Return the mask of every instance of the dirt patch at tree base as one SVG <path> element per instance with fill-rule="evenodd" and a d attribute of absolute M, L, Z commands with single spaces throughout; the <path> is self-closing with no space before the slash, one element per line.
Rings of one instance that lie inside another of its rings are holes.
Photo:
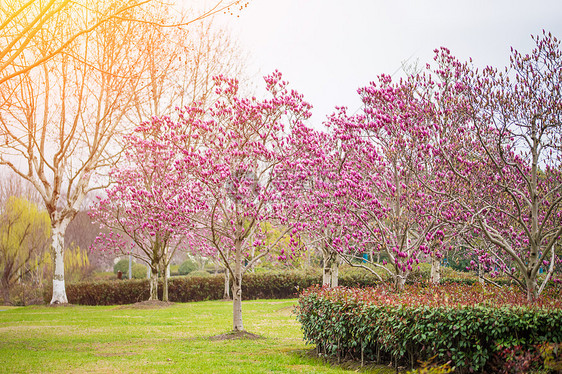
<path fill-rule="evenodd" d="M 54 302 L 56 303 L 51 303 L 45 305 L 48 307 L 75 307 L 76 305 L 68 303 L 66 303 Z"/>
<path fill-rule="evenodd" d="M 215 341 L 230 340 L 240 340 L 244 339 L 251 340 L 265 339 L 265 337 L 245 331 L 230 331 L 230 332 L 210 337 L 209 340 Z"/>
<path fill-rule="evenodd" d="M 132 304 L 120 306 L 119 309 L 159 309 L 168 307 L 174 305 L 174 303 L 172 302 L 168 302 L 157 300 L 149 300 L 145 301 L 139 302 Z"/>

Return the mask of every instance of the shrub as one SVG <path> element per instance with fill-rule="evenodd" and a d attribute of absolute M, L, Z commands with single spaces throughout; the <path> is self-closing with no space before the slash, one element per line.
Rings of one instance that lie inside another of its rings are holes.
<path fill-rule="evenodd" d="M 210 273 L 210 274 L 214 274 L 216 270 L 216 267 L 214 263 L 209 263 L 211 262 L 207 263 L 206 263 L 204 267 L 204 270 Z"/>
<path fill-rule="evenodd" d="M 128 304 L 149 299 L 149 283 L 147 279 L 138 280 L 110 281 L 71 283 L 66 285 L 67 298 L 71 304 L 95 305 L 111 305 Z M 299 291 L 321 282 L 321 278 L 318 272 L 308 273 L 293 271 L 291 272 L 279 272 L 248 274 L 244 276 L 242 291 L 243 300 L 270 298 L 272 299 L 297 297 Z M 169 279 L 169 300 L 176 302 L 185 302 L 222 299 L 224 288 L 224 275 L 208 275 L 204 277 L 198 276 L 177 277 Z M 43 290 L 43 298 L 45 303 L 49 303 L 52 293 L 52 287 L 49 283 Z M 162 285 L 160 283 L 159 290 L 161 298 Z"/>
<path fill-rule="evenodd" d="M 192 261 L 190 260 L 186 260 L 179 266 L 178 271 L 179 275 L 186 275 L 198 269 L 198 265 Z"/>
<path fill-rule="evenodd" d="M 114 273 L 112 272 L 94 272 L 91 277 L 87 279 L 88 281 L 93 282 L 106 281 L 115 280 L 116 278 Z"/>
<path fill-rule="evenodd" d="M 204 270 L 194 270 L 196 271 L 192 271 L 187 275 L 190 277 L 208 277 L 212 275 L 208 272 Z"/>
<path fill-rule="evenodd" d="M 388 286 L 383 285 L 376 288 L 364 289 L 339 288 L 330 290 L 316 287 L 307 290 L 301 295 L 296 309 L 297 319 L 301 322 L 305 340 L 316 345 L 318 350 L 325 355 L 339 357 L 346 355 L 357 360 L 363 357 L 370 361 L 378 361 L 382 358 L 412 366 L 417 361 L 427 361 L 436 355 L 439 364 L 449 362 L 458 369 L 473 371 L 481 370 L 497 350 L 518 345 L 524 349 L 546 342 L 557 343 L 562 342 L 562 301 L 551 299 L 546 295 L 534 305 L 530 305 L 519 290 L 507 289 L 487 291 L 478 286 L 455 285 L 443 286 L 408 286 L 406 291 L 398 294 L 389 291 Z M 551 295 L 557 295 L 558 290 L 553 290 Z"/>
<path fill-rule="evenodd" d="M 127 259 L 121 259 L 115 264 L 113 270 L 116 275 L 119 271 L 121 271 L 124 277 L 128 274 L 129 264 L 129 260 Z"/>
<path fill-rule="evenodd" d="M 498 347 L 498 350 L 492 354 L 486 365 L 486 371 L 498 373 L 523 373 L 536 372 L 542 369 L 544 365 L 544 361 L 541 356 L 540 345 L 535 345 L 527 347 L 523 347 L 522 344 L 510 347 Z"/>
<path fill-rule="evenodd" d="M 127 280 L 119 281 L 115 280 L 109 281 L 71 283 L 66 285 L 66 291 L 69 304 L 94 305 L 110 305 L 129 304 L 146 300 L 149 298 L 149 284 L 148 280 Z M 52 285 L 49 285 L 44 288 L 43 294 L 45 302 L 49 302 L 52 291 Z"/>
<path fill-rule="evenodd" d="M 147 277 L 147 267 L 141 264 L 135 263 L 133 263 L 132 268 L 132 278 L 135 279 L 146 279 Z"/>
<path fill-rule="evenodd" d="M 176 276 L 180 275 L 179 272 L 179 265 L 170 265 L 170 275 L 172 276 Z"/>
<path fill-rule="evenodd" d="M 41 304 L 43 300 L 41 293 L 41 288 L 34 284 L 24 283 L 16 283 L 10 288 L 9 297 L 9 304 L 16 306 L 21 306 L 30 305 Z"/>

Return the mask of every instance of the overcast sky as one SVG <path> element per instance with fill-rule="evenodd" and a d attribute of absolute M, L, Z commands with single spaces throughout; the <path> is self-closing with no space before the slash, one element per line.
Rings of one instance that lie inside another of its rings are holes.
<path fill-rule="evenodd" d="M 530 51 L 533 45 L 530 35 L 540 34 L 544 28 L 562 39 L 562 0 L 501 0 L 472 0 L 468 1 L 414 0 L 250 0 L 248 7 L 232 16 L 220 16 L 218 22 L 228 22 L 233 33 L 250 56 L 250 72 L 256 72 L 252 78 L 256 86 L 264 87 L 259 77 L 278 69 L 297 91 L 301 92 L 314 107 L 311 122 L 316 127 L 320 127 L 326 116 L 333 112 L 335 106 L 348 106 L 352 112 L 361 106 L 356 90 L 374 80 L 380 73 L 400 75 L 401 61 L 415 62 L 418 58 L 422 66 L 433 59 L 433 49 L 443 46 L 449 48 L 453 54 L 463 60 L 472 57 L 476 66 L 505 66 L 509 61 L 510 46 L 525 52 Z"/>

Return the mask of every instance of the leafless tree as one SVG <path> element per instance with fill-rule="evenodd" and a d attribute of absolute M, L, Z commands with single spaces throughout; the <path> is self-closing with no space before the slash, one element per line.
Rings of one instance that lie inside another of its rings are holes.
<path fill-rule="evenodd" d="M 150 33 L 145 32 L 147 27 L 166 28 L 155 16 L 158 3 L 145 1 L 128 2 L 115 0 L 70 2 L 66 0 L 10 2 L 3 3 L 0 39 L 0 163 L 31 183 L 41 196 L 51 220 L 52 249 L 54 262 L 53 293 L 51 303 L 66 303 L 64 272 L 64 236 L 67 226 L 80 209 L 88 192 L 103 187 L 105 179 L 93 175 L 104 170 L 118 159 L 120 152 L 118 133 L 131 127 L 129 112 L 134 108 L 135 92 L 143 89 L 145 72 L 150 68 L 144 50 L 150 42 Z M 240 2 L 220 3 L 201 17 Z M 180 22 L 185 25 L 200 17 Z"/>
<path fill-rule="evenodd" d="M 74 1 L 66 0 L 1 0 L 0 5 L 0 69 L 0 85 L 45 63 L 61 53 L 72 53 L 72 47 L 78 39 L 85 37 L 105 23 L 118 18 L 125 19 L 129 17 L 132 9 L 148 8 L 145 12 L 150 12 L 150 5 L 161 3 L 154 0 L 134 0 L 130 1 L 118 0 L 97 2 L 89 0 Z M 246 1 L 226 1 L 220 0 L 196 16 L 184 21 L 182 25 L 189 24 L 221 12 L 230 11 L 245 7 Z M 48 30 L 49 36 L 49 48 L 47 53 L 22 61 L 20 57 L 30 49 L 38 47 L 45 42 L 44 34 Z M 69 21 L 69 15 L 77 21 L 73 25 L 72 32 L 68 32 L 62 28 L 61 20 Z M 155 24 L 153 20 L 145 19 L 143 21 Z"/>

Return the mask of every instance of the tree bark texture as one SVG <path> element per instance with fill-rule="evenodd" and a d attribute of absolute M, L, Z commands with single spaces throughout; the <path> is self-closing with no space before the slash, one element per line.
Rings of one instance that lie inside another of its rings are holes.
<path fill-rule="evenodd" d="M 50 304 L 64 304 L 68 303 L 65 287 L 64 258 L 64 236 L 69 220 L 65 219 L 61 220 L 52 220 L 52 240 L 51 245 L 54 263 L 53 286 L 53 292 Z"/>

